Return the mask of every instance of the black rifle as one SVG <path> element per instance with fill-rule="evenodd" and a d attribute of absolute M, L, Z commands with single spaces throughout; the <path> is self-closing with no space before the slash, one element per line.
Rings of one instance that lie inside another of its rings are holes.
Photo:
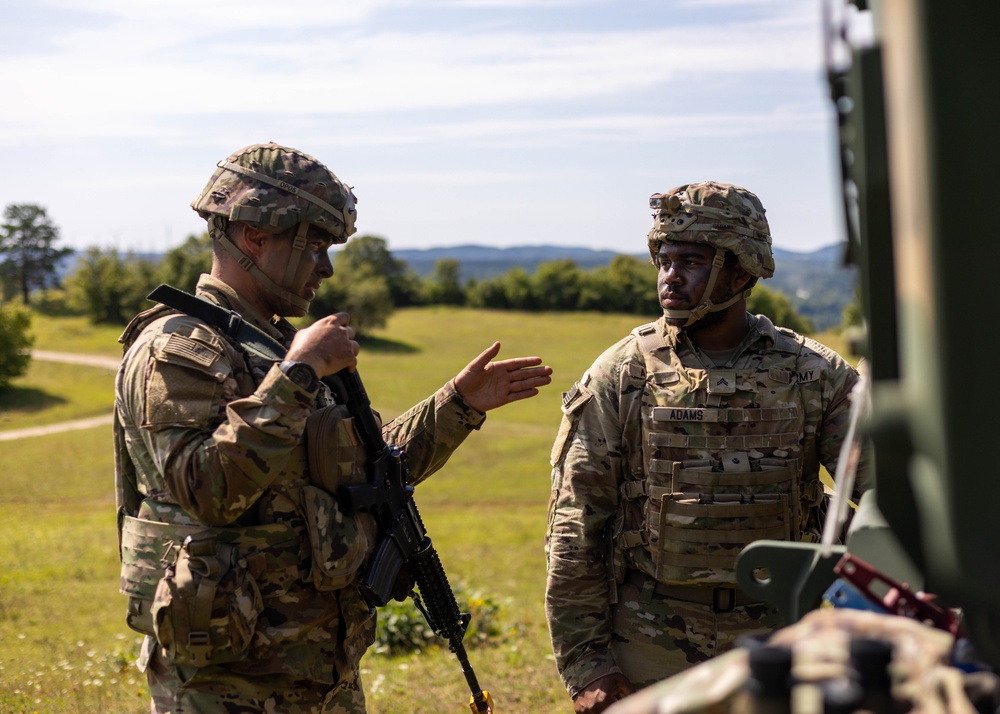
<path fill-rule="evenodd" d="M 361 591 L 370 605 L 375 607 L 384 606 L 391 598 L 398 577 L 409 570 L 419 589 L 419 594 L 411 590 L 409 594 L 426 618 L 433 631 L 448 641 L 449 649 L 457 656 L 472 694 L 470 707 L 473 712 L 493 712 L 493 704 L 489 692 L 481 689 L 464 647 L 463 641 L 470 615 L 461 613 L 437 553 L 427 534 L 413 498 L 414 487 L 407 482 L 407 472 L 401 448 L 386 443 L 373 413 L 369 399 L 358 373 L 343 370 L 327 382 L 340 401 L 348 407 L 367 452 L 369 480 L 367 484 L 340 487 L 338 495 L 348 511 L 366 511 L 373 515 L 378 526 L 379 541 L 365 573 Z"/>

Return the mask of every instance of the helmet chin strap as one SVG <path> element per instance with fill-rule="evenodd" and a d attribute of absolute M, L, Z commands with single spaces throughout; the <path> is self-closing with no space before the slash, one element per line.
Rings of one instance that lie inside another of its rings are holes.
<path fill-rule="evenodd" d="M 686 319 L 683 327 L 690 326 L 709 313 L 718 312 L 727 308 L 750 295 L 753 287 L 746 288 L 721 304 L 714 304 L 711 299 L 711 295 L 724 262 L 726 250 L 720 248 L 716 248 L 711 271 L 703 295 L 702 302 L 695 308 L 690 310 L 663 308 L 663 313 L 667 318 L 678 319 Z"/>
<path fill-rule="evenodd" d="M 208 223 L 210 236 L 226 249 L 237 261 L 241 268 L 249 273 L 266 289 L 278 298 L 278 315 L 285 317 L 299 317 L 308 313 L 309 301 L 293 293 L 286 287 L 280 286 L 264 273 L 225 233 L 225 219 L 219 216 L 212 216 Z M 291 256 L 282 281 L 287 286 L 295 286 L 301 256 L 306 244 L 306 236 L 309 226 L 308 222 L 299 223 L 297 232 L 293 240 Z"/>

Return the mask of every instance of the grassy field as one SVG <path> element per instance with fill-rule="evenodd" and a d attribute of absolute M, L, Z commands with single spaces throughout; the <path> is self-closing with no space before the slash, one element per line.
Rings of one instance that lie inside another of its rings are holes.
<path fill-rule="evenodd" d="M 359 368 L 377 409 L 391 418 L 442 384 L 496 338 L 503 343 L 501 357 L 537 353 L 554 369 L 554 383 L 538 397 L 491 413 L 481 432 L 474 433 L 445 469 L 417 489 L 417 502 L 449 577 L 466 592 L 478 592 L 500 603 L 499 623 L 505 632 L 490 645 L 471 649 L 470 658 L 484 687 L 492 692 L 499 712 L 569 712 L 571 708 L 553 664 L 543 611 L 544 563 L 542 544 L 549 487 L 548 453 L 560 418 L 560 397 L 600 352 L 641 321 L 633 316 L 585 314 L 555 315 L 426 308 L 397 312 L 389 326 L 364 344 Z M 3 473 L 0 483 L 0 713 L 96 712 L 121 714 L 149 711 L 144 678 L 131 666 L 139 640 L 124 624 L 124 598 L 117 593 L 118 571 L 110 426 L 0 443 Z M 362 664 L 371 713 L 467 711 L 468 689 L 451 653 L 434 647 L 421 656 L 387 657 L 368 654 Z M 109 370 L 38 363 L 0 399 L 0 429 L 49 423 L 108 411 L 112 402 L 113 376 Z M 45 320 L 35 317 L 36 349 L 118 355 L 117 328 L 92 329 L 77 319 Z"/>

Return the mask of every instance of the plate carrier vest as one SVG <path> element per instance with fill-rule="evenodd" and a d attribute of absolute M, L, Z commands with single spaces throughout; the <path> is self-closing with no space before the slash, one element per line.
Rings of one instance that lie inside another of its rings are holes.
<path fill-rule="evenodd" d="M 823 500 L 815 457 L 808 458 L 812 472 L 803 474 L 803 453 L 814 454 L 818 423 L 807 429 L 807 422 L 822 417 L 806 413 L 808 384 L 796 369 L 804 342 L 800 336 L 779 329 L 779 339 L 792 340 L 788 363 L 770 361 L 767 368 L 760 367 L 761 357 L 745 369 L 698 369 L 685 366 L 657 330 L 656 322 L 633 329 L 645 361 L 645 382 L 641 396 L 644 477 L 630 477 L 620 487 L 619 529 L 614 541 L 616 555 L 624 551 L 629 566 L 644 571 L 658 581 L 674 585 L 735 586 L 735 559 L 744 546 L 758 539 L 815 540 L 819 535 L 804 531 L 811 510 Z"/>

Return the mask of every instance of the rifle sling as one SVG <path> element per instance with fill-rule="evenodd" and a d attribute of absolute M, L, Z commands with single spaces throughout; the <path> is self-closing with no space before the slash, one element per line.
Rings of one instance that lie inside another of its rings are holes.
<path fill-rule="evenodd" d="M 250 352 L 267 359 L 275 361 L 283 360 L 286 351 L 285 347 L 265 332 L 245 321 L 239 313 L 224 308 L 209 301 L 162 283 L 148 295 L 147 299 L 158 302 L 183 313 L 199 319 L 220 331 L 239 343 Z"/>

